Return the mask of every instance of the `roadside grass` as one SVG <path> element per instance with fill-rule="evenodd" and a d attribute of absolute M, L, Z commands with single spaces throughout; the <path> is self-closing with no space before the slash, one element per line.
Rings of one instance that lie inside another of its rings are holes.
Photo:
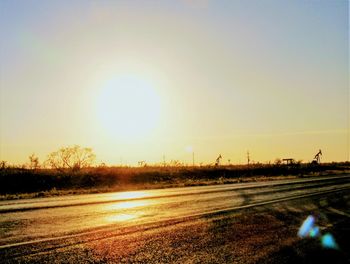
<path fill-rule="evenodd" d="M 0 170 L 0 200 L 20 199 L 66 195 L 138 190 L 177 187 L 198 186 L 247 182 L 265 181 L 283 179 L 290 179 L 300 177 L 311 177 L 325 175 L 342 174 L 350 172 L 350 163 L 330 163 L 316 166 L 310 166 L 310 164 L 298 164 L 294 166 L 263 164 L 227 166 L 177 167 L 97 167 L 89 168 L 74 172 L 69 170 L 59 171 L 51 169 L 40 169 L 34 170 L 15 168 L 6 168 Z"/>

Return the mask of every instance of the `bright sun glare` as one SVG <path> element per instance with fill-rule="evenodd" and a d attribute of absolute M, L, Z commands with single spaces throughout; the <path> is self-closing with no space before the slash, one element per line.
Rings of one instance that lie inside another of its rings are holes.
<path fill-rule="evenodd" d="M 102 88 L 98 100 L 97 113 L 98 111 L 98 117 L 104 129 L 114 137 L 125 140 L 132 140 L 147 136 L 157 125 L 160 115 L 160 99 L 153 85 L 144 79 L 138 77 L 136 76 L 129 75 L 125 76 L 119 76 L 108 81 Z"/>

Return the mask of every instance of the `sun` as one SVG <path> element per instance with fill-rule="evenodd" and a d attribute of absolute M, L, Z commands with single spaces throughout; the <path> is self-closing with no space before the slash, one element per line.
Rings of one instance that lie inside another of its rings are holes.
<path fill-rule="evenodd" d="M 132 75 L 116 76 L 105 83 L 101 90 L 97 100 L 97 110 L 98 118 L 105 131 L 121 140 L 134 140 L 148 136 L 157 125 L 160 117 L 160 98 L 154 86 L 147 80 L 137 76 Z"/>

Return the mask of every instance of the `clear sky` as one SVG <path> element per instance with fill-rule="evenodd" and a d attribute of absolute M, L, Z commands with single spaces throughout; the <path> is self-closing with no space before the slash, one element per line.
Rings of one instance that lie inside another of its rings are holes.
<path fill-rule="evenodd" d="M 42 162 L 48 153 L 61 147 L 76 144 L 93 148 L 97 156 L 97 162 L 135 164 L 141 160 L 151 163 L 166 160 L 179 160 L 191 164 L 193 150 L 196 162 L 212 163 L 220 153 L 225 164 L 229 158 L 232 163 L 245 163 L 248 149 L 253 161 L 273 161 L 277 158 L 293 158 L 310 162 L 318 150 L 322 148 L 324 161 L 343 161 L 349 159 L 349 85 L 348 80 L 349 4 L 346 0 L 297 1 L 264 0 L 238 1 L 183 0 L 173 1 L 34 1 L 1 0 L 0 8 L 0 159 L 13 163 L 24 163 L 34 151 Z"/>

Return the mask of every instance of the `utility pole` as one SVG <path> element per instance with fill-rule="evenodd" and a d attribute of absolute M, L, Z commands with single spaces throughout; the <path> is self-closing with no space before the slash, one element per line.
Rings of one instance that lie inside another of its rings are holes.
<path fill-rule="evenodd" d="M 165 155 L 163 155 L 163 165 L 165 168 L 166 164 L 165 159 Z"/>
<path fill-rule="evenodd" d="M 194 154 L 194 150 L 192 153 L 192 164 L 194 168 L 195 163 Z"/>
<path fill-rule="evenodd" d="M 249 167 L 250 161 L 250 154 L 248 150 L 247 153 L 247 163 Z"/>

